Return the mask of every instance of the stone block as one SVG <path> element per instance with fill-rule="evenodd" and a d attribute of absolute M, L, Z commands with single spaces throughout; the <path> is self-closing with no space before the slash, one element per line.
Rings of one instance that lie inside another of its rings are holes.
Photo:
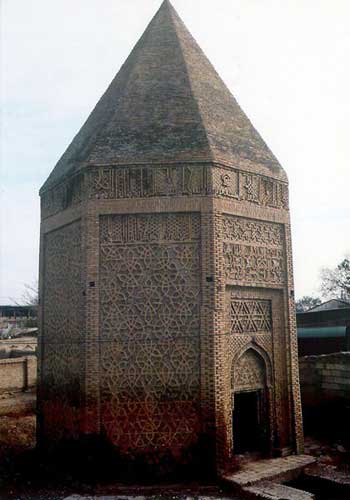
<path fill-rule="evenodd" d="M 287 486 L 269 481 L 263 481 L 251 486 L 243 489 L 243 493 L 249 494 L 249 498 L 259 500 L 275 500 L 279 499 L 288 500 L 315 500 L 315 496 L 311 493 Z"/>

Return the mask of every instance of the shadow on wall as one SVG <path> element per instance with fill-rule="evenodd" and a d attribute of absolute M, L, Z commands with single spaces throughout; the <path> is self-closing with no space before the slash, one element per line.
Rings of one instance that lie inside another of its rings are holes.
<path fill-rule="evenodd" d="M 180 457 L 175 457 L 170 450 L 166 450 L 162 453 L 151 449 L 138 454 L 132 451 L 128 454 L 121 454 L 118 448 L 112 444 L 103 432 L 101 435 L 83 435 L 75 439 L 62 440 L 53 447 L 46 447 L 44 443 L 37 450 L 39 461 L 50 465 L 62 475 L 69 474 L 80 480 L 93 481 L 118 480 L 124 483 L 134 484 L 136 476 L 140 484 L 154 484 L 154 480 L 167 482 L 181 479 L 185 481 L 199 480 L 211 483 L 215 480 L 214 467 L 214 460 L 215 454 L 206 436 L 200 436 L 197 443 L 184 450 Z"/>
<path fill-rule="evenodd" d="M 303 409 L 305 433 L 319 438 L 340 439 L 350 442 L 350 352 L 341 352 L 332 354 L 316 356 L 307 356 L 299 359 L 301 391 Z"/>

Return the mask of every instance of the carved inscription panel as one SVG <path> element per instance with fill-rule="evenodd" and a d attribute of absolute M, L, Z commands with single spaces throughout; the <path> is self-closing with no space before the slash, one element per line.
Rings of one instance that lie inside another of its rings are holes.
<path fill-rule="evenodd" d="M 144 166 L 140 167 L 124 167 L 96 168 L 90 169 L 88 180 L 89 197 L 100 198 L 141 198 L 157 196 L 165 196 L 206 194 L 210 185 L 208 177 L 210 174 L 208 167 L 198 166 L 153 166 L 149 167 Z"/>
<path fill-rule="evenodd" d="M 277 208 L 288 209 L 288 186 L 280 181 L 234 169 L 216 166 L 200 165 L 166 166 L 149 166 L 91 168 L 88 174 L 88 197 L 93 198 L 108 199 L 157 197 L 166 196 L 199 195 L 212 195 L 251 202 L 259 205 Z"/>
<path fill-rule="evenodd" d="M 223 251 L 226 279 L 228 283 L 232 283 L 255 284 L 260 286 L 269 285 L 282 285 L 285 281 L 285 275 L 286 271 L 285 266 L 284 233 L 282 225 L 273 223 L 260 221 L 227 215 L 224 215 L 222 225 Z"/>
<path fill-rule="evenodd" d="M 45 192 L 41 197 L 41 209 L 42 219 L 53 215 L 69 207 L 77 205 L 83 200 L 84 195 L 83 174 L 79 174 L 66 181 L 61 182 L 61 183 Z"/>
<path fill-rule="evenodd" d="M 201 196 L 210 195 L 253 203 L 257 205 L 288 210 L 288 188 L 287 184 L 265 176 L 250 173 L 232 168 L 208 165 L 190 165 L 184 165 L 158 166 L 160 165 L 133 166 L 90 167 L 85 175 L 81 174 L 75 175 L 43 193 L 41 199 L 41 210 L 43 218 L 51 216 L 69 207 L 77 205 L 85 199 L 116 199 L 139 198 L 170 196 Z"/>

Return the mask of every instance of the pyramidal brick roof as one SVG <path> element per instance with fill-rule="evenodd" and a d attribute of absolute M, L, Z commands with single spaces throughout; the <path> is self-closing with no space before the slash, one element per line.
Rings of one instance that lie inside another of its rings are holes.
<path fill-rule="evenodd" d="M 257 165 L 278 177 L 284 177 L 283 169 L 266 145 L 183 23 L 169 1 L 165 0 L 116 76 L 43 185 L 42 190 L 46 190 L 66 176 L 88 165 L 100 165 L 200 161 L 214 161 L 227 163 L 236 167 Z"/>

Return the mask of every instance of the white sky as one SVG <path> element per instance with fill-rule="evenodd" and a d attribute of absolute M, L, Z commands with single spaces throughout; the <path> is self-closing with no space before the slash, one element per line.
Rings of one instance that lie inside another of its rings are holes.
<path fill-rule="evenodd" d="M 349 132 L 350 110 L 350 0 L 173 0 L 173 4 L 194 36 L 289 175 L 295 270 L 296 296 L 317 293 L 320 267 L 335 265 L 350 248 L 349 232 L 350 224 L 350 141 Z M 31 283 L 36 279 L 38 266 L 39 218 L 38 190 L 126 58 L 160 4 L 160 0 L 1 0 L 1 132 L 0 229 L 1 244 L 0 263 L 0 305 L 21 297 L 24 283 Z"/>

